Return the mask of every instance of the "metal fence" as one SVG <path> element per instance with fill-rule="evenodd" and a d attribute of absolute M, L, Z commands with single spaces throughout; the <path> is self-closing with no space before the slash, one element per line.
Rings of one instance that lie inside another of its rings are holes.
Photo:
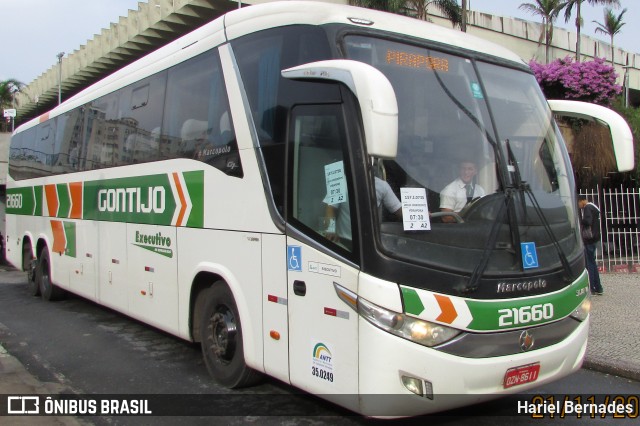
<path fill-rule="evenodd" d="M 580 194 L 586 195 L 588 199 L 600 208 L 602 229 L 601 242 L 596 254 L 596 259 L 601 271 L 630 272 L 640 272 L 640 188 L 602 188 L 598 187 L 591 190 L 579 190 Z"/>

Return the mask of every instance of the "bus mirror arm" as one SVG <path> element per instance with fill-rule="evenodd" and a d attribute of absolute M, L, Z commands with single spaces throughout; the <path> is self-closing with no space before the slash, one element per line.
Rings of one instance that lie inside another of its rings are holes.
<path fill-rule="evenodd" d="M 340 59 L 315 62 L 302 65 L 284 70 L 280 73 L 285 78 L 300 80 L 327 80 L 339 82 L 345 85 L 357 97 L 362 117 L 368 155 L 392 160 L 396 157 L 398 140 L 398 107 L 394 89 L 388 79 L 377 69 L 367 64 L 357 61 Z"/>

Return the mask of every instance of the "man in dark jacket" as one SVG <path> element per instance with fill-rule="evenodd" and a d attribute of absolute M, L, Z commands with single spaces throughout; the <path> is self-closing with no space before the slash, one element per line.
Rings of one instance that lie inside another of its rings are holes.
<path fill-rule="evenodd" d="M 578 198 L 578 204 L 581 210 L 581 223 L 583 231 L 587 230 L 591 230 L 591 236 L 585 236 L 585 232 L 581 232 L 585 249 L 585 255 L 586 267 L 588 272 L 590 285 L 591 293 L 597 295 L 603 295 L 603 290 L 598 271 L 595 255 L 596 245 L 600 240 L 601 231 L 600 224 L 600 212 L 597 206 L 587 200 L 586 196 L 580 195 Z"/>

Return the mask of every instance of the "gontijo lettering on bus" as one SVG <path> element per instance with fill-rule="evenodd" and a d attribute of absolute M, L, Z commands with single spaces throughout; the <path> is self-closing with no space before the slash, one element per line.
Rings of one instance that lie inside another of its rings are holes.
<path fill-rule="evenodd" d="M 7 213 L 22 215 L 45 216 L 69 219 L 80 219 L 194 227 L 203 227 L 204 171 L 191 171 L 141 176 L 27 187 L 13 188 L 7 190 L 7 195 L 11 202 L 7 206 Z"/>

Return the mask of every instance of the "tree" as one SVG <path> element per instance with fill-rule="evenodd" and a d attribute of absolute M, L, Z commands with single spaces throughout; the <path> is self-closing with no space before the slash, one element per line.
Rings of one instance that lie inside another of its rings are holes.
<path fill-rule="evenodd" d="M 429 21 L 428 14 L 428 9 L 430 5 L 432 5 L 440 9 L 443 14 L 452 22 L 453 26 L 460 25 L 462 24 L 462 10 L 456 0 L 408 0 L 406 3 L 408 9 L 412 11 L 416 18 L 423 20 Z"/>
<path fill-rule="evenodd" d="M 14 94 L 21 91 L 25 85 L 21 82 L 17 80 L 13 79 L 7 79 L 9 80 L 0 81 L 0 107 L 4 109 L 5 108 L 10 108 L 14 106 Z"/>
<path fill-rule="evenodd" d="M 460 26 L 462 32 L 466 32 L 467 31 L 467 27 L 468 7 L 467 0 L 462 0 L 461 4 L 462 14 L 462 21 Z"/>
<path fill-rule="evenodd" d="M 405 0 L 350 0 L 349 4 L 356 6 L 374 9 L 388 12 L 393 13 L 401 14 L 404 10 Z"/>
<path fill-rule="evenodd" d="M 554 25 L 553 24 L 562 10 L 567 4 L 566 0 L 535 0 L 535 3 L 524 3 L 519 6 L 519 8 L 535 15 L 540 15 L 542 18 L 543 33 L 541 36 L 540 41 L 544 36 L 545 42 L 545 63 L 549 64 L 550 56 L 550 47 L 552 42 Z"/>
<path fill-rule="evenodd" d="M 16 106 L 16 102 L 14 97 L 16 93 L 22 90 L 25 85 L 19 81 L 14 79 L 7 79 L 9 80 L 0 81 L 0 109 L 14 108 Z M 3 120 L 3 127 L 7 125 Z"/>
<path fill-rule="evenodd" d="M 419 19 L 428 21 L 428 7 L 432 4 L 440 9 L 447 18 L 451 21 L 453 25 L 462 25 L 462 10 L 456 0 L 349 0 L 350 4 L 357 6 L 369 8 L 398 14 L 409 15 Z"/>
<path fill-rule="evenodd" d="M 607 64 L 605 58 L 596 58 L 592 61 L 582 63 L 573 61 L 568 55 L 566 58 L 556 60 L 547 65 L 540 64 L 534 61 L 529 64 L 535 76 L 545 95 L 549 99 L 566 99 L 584 101 L 609 106 L 617 95 L 621 94 L 622 88 L 616 84 L 617 75 L 613 67 Z"/>
<path fill-rule="evenodd" d="M 595 31 L 597 33 L 602 33 L 610 36 L 611 42 L 611 65 L 614 66 L 614 56 L 615 52 L 614 45 L 614 36 L 620 32 L 622 28 L 625 24 L 622 20 L 624 15 L 627 11 L 627 8 L 623 9 L 621 13 L 617 17 L 611 8 L 604 8 L 604 23 L 600 23 L 596 21 L 592 21 L 598 25 Z"/>
<path fill-rule="evenodd" d="M 581 39 L 580 41 L 581 33 L 582 20 L 581 13 L 581 6 L 585 1 L 592 5 L 612 5 L 618 7 L 620 6 L 619 0 L 567 0 L 567 4 L 565 8 L 565 22 L 569 21 L 575 6 L 576 14 L 576 18 L 575 20 L 577 37 L 576 48 L 576 59 L 579 63 L 581 59 L 580 53 Z"/>

